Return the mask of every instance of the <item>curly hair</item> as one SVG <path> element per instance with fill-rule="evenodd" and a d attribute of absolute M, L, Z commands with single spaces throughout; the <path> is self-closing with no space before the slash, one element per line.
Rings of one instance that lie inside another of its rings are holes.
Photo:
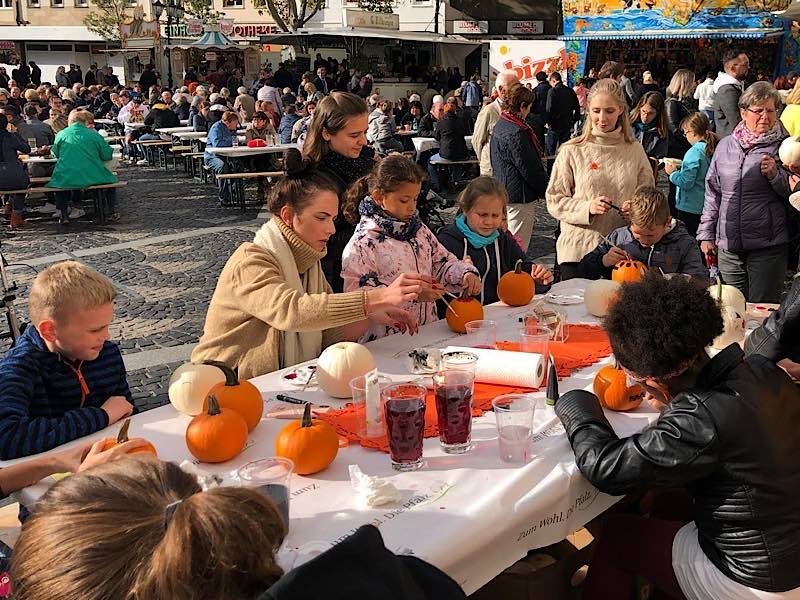
<path fill-rule="evenodd" d="M 624 284 L 603 322 L 610 339 L 614 354 L 619 363 L 634 373 L 656 379 L 674 371 L 687 361 L 700 355 L 723 330 L 723 322 L 720 310 L 712 297 L 704 287 L 681 276 L 668 279 L 651 271 L 638 283 Z"/>

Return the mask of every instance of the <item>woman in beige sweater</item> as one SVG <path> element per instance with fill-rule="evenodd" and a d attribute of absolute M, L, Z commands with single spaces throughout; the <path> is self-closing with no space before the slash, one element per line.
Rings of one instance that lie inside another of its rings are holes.
<path fill-rule="evenodd" d="M 337 341 L 358 339 L 371 323 L 396 326 L 402 331 L 416 332 L 417 324 L 413 316 L 396 306 L 417 299 L 419 293 L 430 288 L 430 279 L 415 273 L 401 275 L 388 287 L 333 294 L 320 265 L 328 239 L 335 231 L 333 223 L 339 207 L 336 185 L 320 172 L 311 170 L 296 150 L 290 150 L 286 158 L 286 177 L 276 186 L 269 207 L 274 216 L 257 233 L 253 243 L 243 243 L 228 260 L 220 276 L 207 313 L 203 336 L 192 354 L 192 361 L 219 360 L 237 369 L 241 378 L 251 378 L 318 357 L 322 349 Z"/>
<path fill-rule="evenodd" d="M 611 231 L 626 224 L 623 213 L 634 190 L 641 185 L 654 185 L 653 172 L 643 148 L 633 137 L 623 93 L 618 83 L 611 79 L 604 79 L 597 82 L 588 93 L 588 115 L 581 135 L 562 145 L 554 164 L 546 194 L 548 212 L 560 222 L 561 231 L 557 243 L 557 256 L 562 280 L 577 277 L 577 263 L 600 243 Z"/>

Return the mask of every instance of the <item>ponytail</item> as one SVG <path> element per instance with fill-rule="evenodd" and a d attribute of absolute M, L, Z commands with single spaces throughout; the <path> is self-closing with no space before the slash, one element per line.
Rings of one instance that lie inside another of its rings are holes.
<path fill-rule="evenodd" d="M 719 143 L 719 138 L 715 132 L 712 132 L 709 128 L 705 133 L 703 137 L 706 143 L 705 152 L 706 156 L 710 159 L 713 155 L 718 143 Z"/>
<path fill-rule="evenodd" d="M 370 176 L 367 175 L 360 178 L 351 185 L 345 193 L 342 211 L 345 218 L 350 224 L 357 224 L 360 219 L 358 208 L 361 201 L 369 192 L 369 182 Z"/>

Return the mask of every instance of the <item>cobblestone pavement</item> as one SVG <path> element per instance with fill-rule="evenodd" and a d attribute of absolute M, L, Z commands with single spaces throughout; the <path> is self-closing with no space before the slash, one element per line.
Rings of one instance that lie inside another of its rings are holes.
<path fill-rule="evenodd" d="M 167 403 L 167 387 L 170 373 L 186 359 L 201 333 L 207 308 L 219 274 L 227 259 L 239 244 L 248 240 L 269 215 L 254 208 L 242 214 L 236 209 L 218 207 L 214 187 L 193 180 L 182 173 L 139 167 L 122 168 L 119 176 L 129 184 L 120 190 L 119 205 L 123 220 L 109 225 L 97 226 L 83 219 L 61 227 L 52 219 L 33 218 L 25 230 L 12 236 L 0 235 L 3 255 L 13 265 L 10 271 L 18 285 L 16 309 L 21 319 L 28 318 L 25 307 L 29 286 L 38 271 L 56 261 L 72 258 L 82 261 L 110 278 L 119 290 L 111 336 L 119 344 L 128 366 L 129 380 L 136 404 L 142 411 Z M 554 222 L 542 205 L 537 208 L 537 223 L 529 251 L 533 258 L 552 254 Z M 454 209 L 445 211 L 446 220 L 453 219 Z M 0 356 L 8 344 L 0 341 Z"/>

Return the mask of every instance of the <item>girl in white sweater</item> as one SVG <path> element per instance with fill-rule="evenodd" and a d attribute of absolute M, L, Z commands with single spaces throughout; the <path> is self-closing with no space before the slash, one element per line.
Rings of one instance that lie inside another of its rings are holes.
<path fill-rule="evenodd" d="M 560 235 L 557 242 L 557 258 L 562 280 L 577 277 L 577 263 L 613 230 L 626 224 L 623 211 L 627 211 L 627 202 L 639 185 L 654 185 L 653 172 L 642 146 L 633 137 L 623 93 L 618 83 L 611 79 L 602 79 L 592 87 L 587 97 L 588 115 L 581 135 L 562 145 L 554 164 L 546 194 L 548 212 L 560 222 Z"/>

